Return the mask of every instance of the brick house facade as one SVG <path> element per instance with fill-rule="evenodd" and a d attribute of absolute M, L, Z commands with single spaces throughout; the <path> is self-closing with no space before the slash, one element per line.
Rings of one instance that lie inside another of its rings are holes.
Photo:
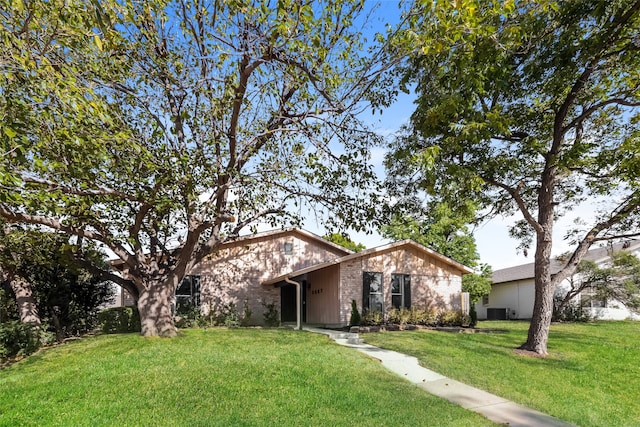
<path fill-rule="evenodd" d="M 261 324 L 266 304 L 275 304 L 283 322 L 296 322 L 299 310 L 302 323 L 327 326 L 343 326 L 348 324 L 351 313 L 351 303 L 355 300 L 360 312 L 364 309 L 377 309 L 383 312 L 398 306 L 447 310 L 461 309 L 461 279 L 463 274 L 471 273 L 470 269 L 413 241 L 405 240 L 355 253 L 303 230 L 291 229 L 268 232 L 242 238 L 222 246 L 190 271 L 186 279 L 198 283 L 197 300 L 203 313 L 219 312 L 233 303 L 240 312 L 246 304 L 252 313 L 252 323 Z"/>
<path fill-rule="evenodd" d="M 306 322 L 330 326 L 343 326 L 348 324 L 351 313 L 351 305 L 354 300 L 360 312 L 364 309 L 378 309 L 384 313 L 392 308 L 413 307 L 424 309 L 453 310 L 461 310 L 461 279 L 463 274 L 471 273 L 470 269 L 440 254 L 410 240 L 404 240 L 344 256 L 340 258 L 277 276 L 263 282 L 263 286 L 278 286 L 286 278 L 305 283 L 307 290 L 303 305 L 306 311 Z"/>

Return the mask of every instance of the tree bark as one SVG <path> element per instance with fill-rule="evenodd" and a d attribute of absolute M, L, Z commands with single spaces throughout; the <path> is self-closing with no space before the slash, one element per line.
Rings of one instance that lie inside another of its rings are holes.
<path fill-rule="evenodd" d="M 535 258 L 535 298 L 532 318 L 528 333 L 527 341 L 519 348 L 535 352 L 542 355 L 547 355 L 547 349 L 548 335 L 553 312 L 553 297 L 555 289 L 555 283 L 551 278 L 551 240 L 545 237 L 552 234 L 550 230 L 546 230 L 538 234 Z"/>
<path fill-rule="evenodd" d="M 141 334 L 146 337 L 156 336 L 165 337 L 173 337 L 177 336 L 177 330 L 174 323 L 172 309 L 172 301 L 175 287 L 170 281 L 164 282 L 148 283 L 146 288 L 142 289 L 137 302 L 141 323 Z"/>
<path fill-rule="evenodd" d="M 41 326 L 41 320 L 38 313 L 31 286 L 31 284 L 23 278 L 19 276 L 14 276 L 10 281 L 10 285 L 15 295 L 19 313 L 20 321 L 23 323 L 30 323 L 36 326 Z"/>
<path fill-rule="evenodd" d="M 557 168 L 554 164 L 562 139 L 554 136 L 554 143 L 546 158 L 546 165 L 542 176 L 540 189 L 538 191 L 538 216 L 536 232 L 536 248 L 534 264 L 535 286 L 535 296 L 533 312 L 527 340 L 520 348 L 526 350 L 532 351 L 541 355 L 547 355 L 547 345 L 549 332 L 553 311 L 553 299 L 556 283 L 552 278 L 551 265 L 551 257 L 553 237 L 554 213 L 554 198 Z"/>
<path fill-rule="evenodd" d="M 62 329 L 62 327 L 59 316 L 60 312 L 60 310 L 59 306 L 53 306 L 55 307 L 51 307 L 51 312 L 52 320 L 54 327 L 56 335 L 56 340 L 61 343 L 64 339 L 64 333 Z"/>

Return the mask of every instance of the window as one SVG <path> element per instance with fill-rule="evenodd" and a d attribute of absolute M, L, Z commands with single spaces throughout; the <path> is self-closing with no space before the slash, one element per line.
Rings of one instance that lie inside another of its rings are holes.
<path fill-rule="evenodd" d="M 292 255 L 293 253 L 294 246 L 292 242 L 285 242 L 284 245 L 284 251 L 285 255 Z"/>
<path fill-rule="evenodd" d="M 487 294 L 482 297 L 482 305 L 485 306 L 489 305 L 489 295 Z"/>
<path fill-rule="evenodd" d="M 376 311 L 383 312 L 383 294 L 382 281 L 383 275 L 379 272 L 363 272 L 363 310 Z"/>
<path fill-rule="evenodd" d="M 200 306 L 200 276 L 190 276 L 188 275 L 183 278 L 175 292 L 176 306 L 176 314 L 185 314 Z"/>
<path fill-rule="evenodd" d="M 391 290 L 392 306 L 397 309 L 404 308 L 411 308 L 411 284 L 410 275 L 402 274 L 391 274 Z"/>
<path fill-rule="evenodd" d="M 580 294 L 580 298 L 581 306 L 585 308 L 606 308 L 606 300 L 601 298 L 598 294 L 595 288 L 591 287 L 588 287 L 582 290 Z"/>

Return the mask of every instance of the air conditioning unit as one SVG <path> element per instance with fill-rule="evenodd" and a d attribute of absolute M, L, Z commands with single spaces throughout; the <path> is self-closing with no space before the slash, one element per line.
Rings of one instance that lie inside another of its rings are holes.
<path fill-rule="evenodd" d="M 487 308 L 487 320 L 506 320 L 508 319 L 507 314 L 508 316 L 508 309 L 504 308 Z"/>
<path fill-rule="evenodd" d="M 508 309 L 508 312 L 509 320 L 516 320 L 517 318 L 517 313 L 515 309 Z"/>

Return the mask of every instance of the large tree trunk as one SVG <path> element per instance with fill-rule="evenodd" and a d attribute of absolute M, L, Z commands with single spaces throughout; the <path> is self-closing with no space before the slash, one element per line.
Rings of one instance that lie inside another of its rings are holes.
<path fill-rule="evenodd" d="M 29 323 L 39 327 L 41 324 L 41 320 L 39 316 L 30 283 L 20 276 L 14 276 L 10 281 L 10 285 L 15 295 L 21 323 Z"/>
<path fill-rule="evenodd" d="M 152 336 L 169 337 L 173 337 L 177 335 L 177 330 L 174 323 L 172 309 L 172 304 L 175 286 L 170 282 L 160 282 L 148 283 L 146 289 L 142 289 L 137 302 L 141 323 L 141 335 L 148 337 Z"/>
<path fill-rule="evenodd" d="M 546 167 L 543 175 L 540 189 L 538 195 L 538 228 L 536 232 L 536 248 L 534 264 L 535 290 L 534 307 L 527 340 L 520 348 L 526 350 L 532 351 L 541 355 L 547 355 L 547 345 L 550 325 L 553 313 L 553 299 L 556 283 L 552 279 L 551 264 L 552 238 L 554 219 L 554 204 L 553 200 L 555 177 L 555 167 Z"/>
<path fill-rule="evenodd" d="M 545 280 L 540 277 L 536 277 L 535 282 L 535 299 L 532 319 L 529 328 L 527 341 L 519 348 L 532 351 L 541 355 L 547 355 L 547 345 L 549 332 L 553 311 L 553 297 L 555 289 L 554 283 L 549 279 Z"/>

